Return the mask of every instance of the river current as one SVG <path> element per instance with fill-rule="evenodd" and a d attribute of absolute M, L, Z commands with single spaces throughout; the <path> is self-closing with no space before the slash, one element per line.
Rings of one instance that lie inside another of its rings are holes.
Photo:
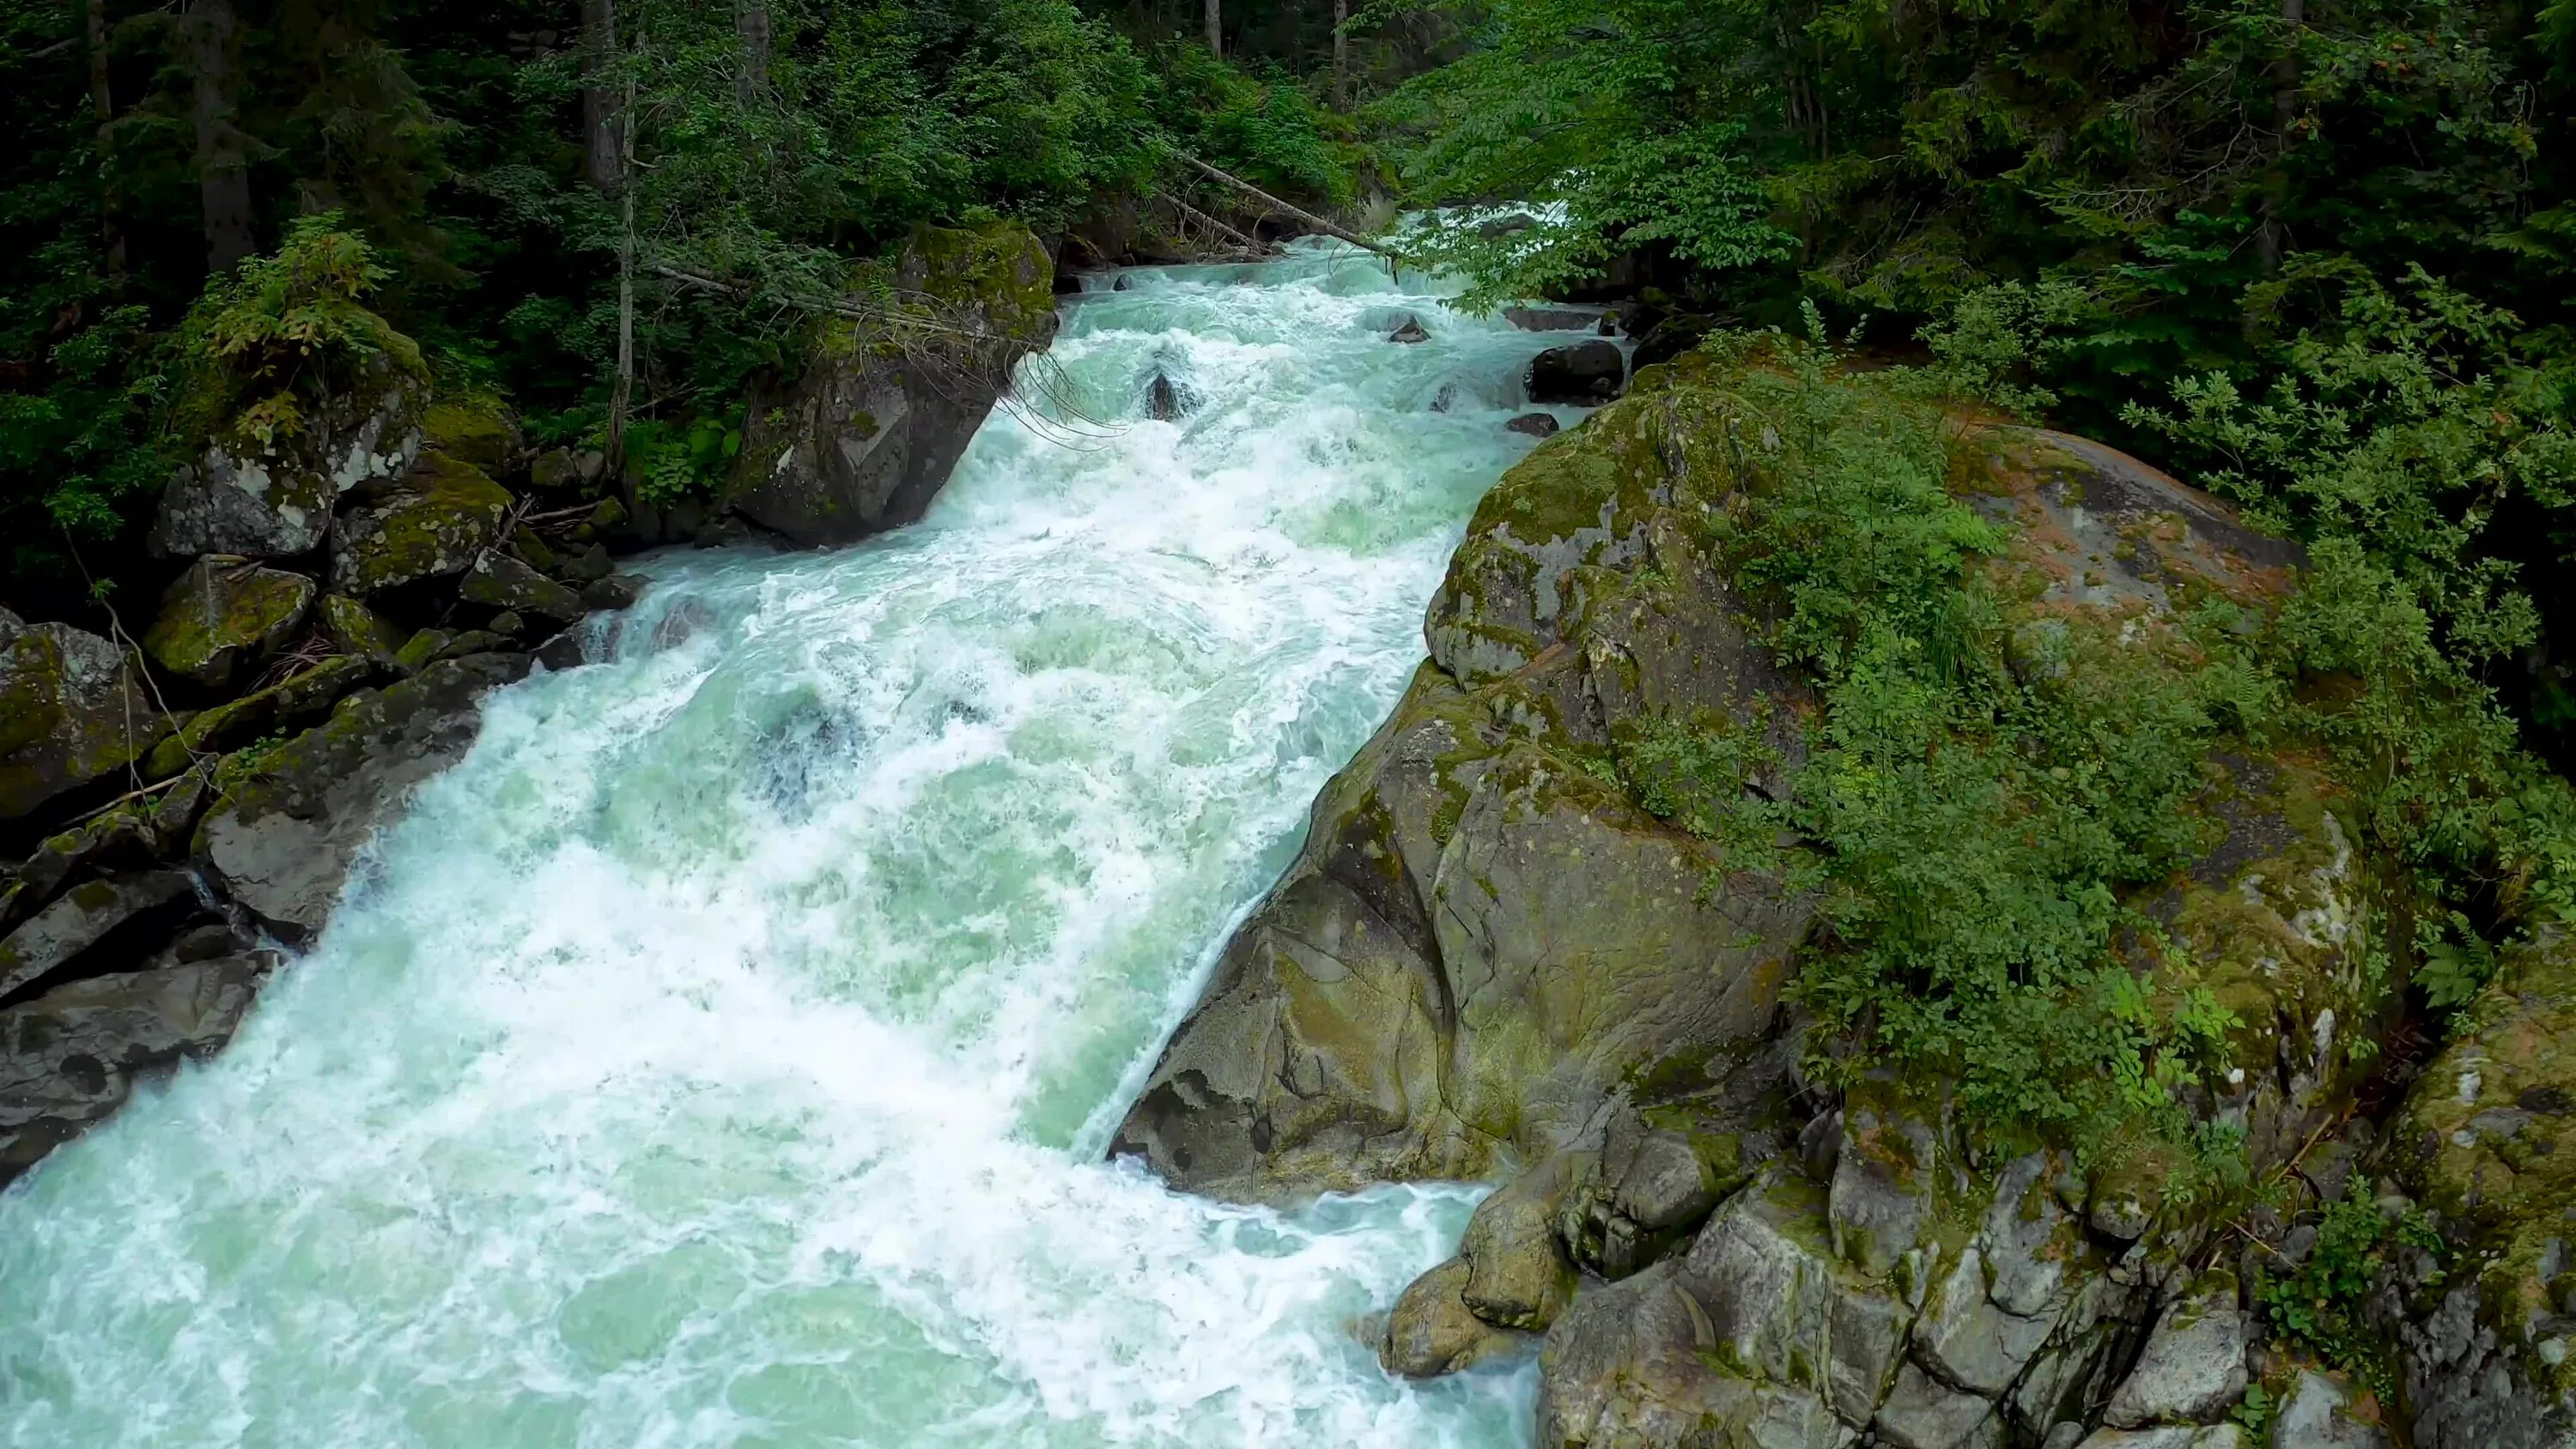
<path fill-rule="evenodd" d="M 1308 246 L 1266 267 L 1147 269 L 1071 302 L 1059 341 L 982 431 L 926 521 L 841 553 L 681 552 L 646 561 L 653 587 L 629 615 L 598 621 L 597 660 L 496 694 L 475 747 L 378 840 L 314 950 L 283 968 L 228 1051 L 153 1088 L 0 1198 L 0 1444 L 65 1446 L 1509 1445 L 1525 1438 L 1533 1370 L 1517 1364 L 1417 1387 L 1384 1376 L 1352 1329 L 1454 1246 L 1476 1190 L 1392 1187 L 1279 1213 L 1204 1203 L 1101 1159 L 1108 1135 L 1223 938 L 1295 849 L 1310 798 L 1387 713 L 1421 654 L 1420 616 L 1477 497 L 1529 442 L 1503 430 L 1526 358 L 1555 339 L 1456 314 L 1372 261 Z M 1172 422 L 1144 416 L 1157 370 L 1198 406 Z M 1411 315 L 1432 333 L 1416 346 L 1386 340 Z"/>

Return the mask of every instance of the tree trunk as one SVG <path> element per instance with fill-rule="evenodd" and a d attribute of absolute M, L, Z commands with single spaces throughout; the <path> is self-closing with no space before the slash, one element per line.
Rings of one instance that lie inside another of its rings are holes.
<path fill-rule="evenodd" d="M 1203 20 L 1205 40 L 1212 55 L 1221 57 L 1223 53 L 1221 30 L 1221 0 L 1203 0 Z"/>
<path fill-rule="evenodd" d="M 586 84 L 581 93 L 585 142 L 585 174 L 590 186 L 604 194 L 615 190 L 622 170 L 620 134 L 624 128 L 615 92 L 607 84 Z M 582 70 L 587 81 L 603 81 L 617 50 L 615 0 L 582 0 Z"/>
<path fill-rule="evenodd" d="M 105 0 L 86 0 L 86 26 L 92 99 L 96 125 L 95 146 L 100 174 L 100 215 L 101 243 L 111 281 L 121 284 L 126 272 L 126 246 L 118 219 L 119 200 L 112 177 L 111 129 L 115 111 L 110 76 Z"/>
<path fill-rule="evenodd" d="M 1333 7 L 1332 70 L 1335 101 L 1340 108 L 1348 110 L 1351 104 L 1348 57 L 1348 37 L 1345 31 L 1348 21 L 1348 0 L 1334 0 Z"/>
<path fill-rule="evenodd" d="M 617 358 L 604 445 L 605 473 L 612 480 L 623 480 L 626 430 L 634 376 L 635 262 L 635 190 L 632 173 L 634 154 L 633 126 L 621 126 L 619 139 L 617 188 L 621 209 Z M 636 89 L 630 77 L 624 88 L 625 109 L 631 113 Z"/>
<path fill-rule="evenodd" d="M 771 19 L 768 6 L 758 0 L 736 0 L 736 28 L 741 50 L 740 68 L 737 79 L 738 100 L 747 107 L 768 88 L 771 47 Z"/>
<path fill-rule="evenodd" d="M 2261 203 L 2262 220 L 2256 238 L 2258 255 L 2267 273 L 2279 269 L 2285 245 L 2279 209 L 2288 187 L 2286 163 L 2296 111 L 2300 74 L 2298 40 L 2304 24 L 2304 0 L 2281 0 L 2280 13 L 2283 25 L 2281 49 L 2273 64 L 2275 140 L 2275 159 Z"/>
<path fill-rule="evenodd" d="M 232 121 L 234 106 L 232 64 L 236 19 L 232 0 L 189 0 L 186 21 L 193 77 L 193 119 L 209 271 L 226 273 L 254 251 L 251 197 L 243 137 Z"/>

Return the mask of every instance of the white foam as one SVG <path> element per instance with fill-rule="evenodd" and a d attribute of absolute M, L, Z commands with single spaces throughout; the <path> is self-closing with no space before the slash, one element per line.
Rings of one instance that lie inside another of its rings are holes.
<path fill-rule="evenodd" d="M 1281 1215 L 1198 1202 L 1098 1158 L 1107 1127 L 1227 928 L 1281 865 L 1315 790 L 1381 719 L 1420 655 L 1418 619 L 1475 494 L 1527 443 L 1498 428 L 1522 362 L 1548 340 L 1447 313 L 1373 268 L 1311 253 L 1263 272 L 1177 268 L 1083 300 L 1053 353 L 1092 419 L 1125 416 L 1158 357 L 1185 369 L 1204 406 L 1174 423 L 996 415 L 924 525 L 834 556 L 673 555 L 604 662 L 504 691 L 468 760 L 424 790 L 309 957 L 280 974 L 233 1047 L 51 1158 L 0 1205 L 0 1440 L 19 1445 L 1502 1444 L 1526 1433 L 1526 1365 L 1420 1388 L 1387 1379 L 1348 1329 L 1453 1247 L 1474 1189 L 1388 1189 Z M 1411 311 L 1434 333 L 1418 347 L 1384 341 L 1385 317 Z M 1452 412 L 1427 410 L 1448 378 L 1468 379 Z"/>

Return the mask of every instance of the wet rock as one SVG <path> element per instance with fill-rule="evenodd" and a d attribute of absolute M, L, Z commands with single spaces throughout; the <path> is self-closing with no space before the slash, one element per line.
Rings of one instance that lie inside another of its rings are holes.
<path fill-rule="evenodd" d="M 510 503 L 509 494 L 479 469 L 443 455 L 432 455 L 403 485 L 376 502 L 351 509 L 331 527 L 332 591 L 363 598 L 465 573 L 481 555 L 499 544 Z"/>
<path fill-rule="evenodd" d="M 1559 431 L 1560 425 L 1552 415 L 1542 412 L 1530 412 L 1513 417 L 1504 424 L 1506 430 L 1542 439 L 1552 436 Z"/>
<path fill-rule="evenodd" d="M 2269 1449 L 2387 1449 L 2389 1437 L 2377 1419 L 2375 1405 L 2365 1408 L 2344 1376 L 2304 1369 L 2281 1401 L 2272 1420 Z"/>
<path fill-rule="evenodd" d="M 1601 308 L 1544 307 L 1508 307 L 1503 310 L 1503 316 L 1513 327 L 1525 331 L 1588 331 L 1594 329 L 1605 315 Z"/>
<path fill-rule="evenodd" d="M 271 953 L 249 952 L 164 965 L 145 971 L 74 982 L 0 1013 L 0 1187 L 22 1173 L 53 1148 L 122 1106 L 136 1081 L 186 1058 L 209 1056 L 230 1039 L 275 960 Z"/>
<path fill-rule="evenodd" d="M 588 608 L 607 611 L 623 610 L 632 606 L 644 590 L 645 582 L 634 575 L 613 574 L 587 584 L 580 593 L 581 602 Z"/>
<path fill-rule="evenodd" d="M 1470 1271 L 1465 1258 L 1452 1258 L 1422 1275 L 1399 1296 L 1390 1316 L 1380 1359 L 1389 1372 L 1412 1378 L 1429 1378 L 1460 1371 L 1511 1351 L 1527 1340 L 1524 1335 L 1494 1326 L 1469 1309 L 1462 1296 Z"/>
<path fill-rule="evenodd" d="M 1531 361 L 1525 377 L 1525 393 L 1531 402 L 1545 404 L 1595 405 L 1608 401 L 1618 393 L 1626 375 L 1626 359 L 1614 342 L 1596 339 L 1544 351 Z"/>
<path fill-rule="evenodd" d="M 159 870 L 94 881 L 74 888 L 0 940 L 0 1003 L 49 984 L 79 975 L 96 974 L 98 958 L 132 951 L 137 942 L 156 937 L 198 908 L 193 885 L 183 871 Z"/>
<path fill-rule="evenodd" d="M 613 569 L 613 561 L 605 547 L 598 544 L 591 544 L 563 559 L 559 575 L 564 581 L 576 587 L 582 587 L 608 577 Z"/>
<path fill-rule="evenodd" d="M 225 783 L 225 795 L 199 826 L 195 857 L 223 890 L 290 941 L 308 940 L 321 927 L 362 845 L 400 810 L 414 788 L 459 758 L 478 732 L 481 695 L 526 673 L 531 665 L 526 655 L 480 654 L 428 664 L 412 677 L 381 690 L 363 691 L 342 702 L 327 722 L 259 756 Z"/>
<path fill-rule="evenodd" d="M 458 588 L 461 598 L 490 609 L 549 619 L 560 626 L 581 618 L 588 610 L 579 593 L 543 575 L 529 565 L 505 553 L 488 552 L 477 558 Z"/>
<path fill-rule="evenodd" d="M 141 757 L 168 731 L 169 723 L 153 706 L 133 664 L 108 640 L 65 624 L 43 623 L 21 629 L 0 653 L 0 819 L 22 817 L 65 794 L 122 769 Z"/>
<path fill-rule="evenodd" d="M 933 300 L 941 330 L 833 322 L 793 383 L 759 390 L 750 403 L 744 443 L 723 503 L 754 524 L 800 546 L 841 544 L 909 522 L 925 510 L 995 401 L 1006 391 L 1019 358 L 1048 344 L 1056 325 L 1052 262 L 1037 237 L 1015 222 L 968 230 L 918 229 L 898 262 L 897 289 Z"/>
<path fill-rule="evenodd" d="M 1427 342 L 1431 336 L 1417 317 L 1408 317 L 1388 337 L 1389 342 L 1409 345 Z"/>
<path fill-rule="evenodd" d="M 238 667 L 262 661 L 284 646 L 305 618 L 318 589 L 303 575 L 257 566 L 237 556 L 210 556 L 199 559 L 164 593 L 157 616 L 141 640 L 145 651 L 164 669 L 213 688 L 231 682 Z"/>
<path fill-rule="evenodd" d="M 424 440 L 419 421 L 425 393 L 416 381 L 385 371 L 371 389 L 354 389 L 317 412 L 316 444 L 291 447 L 269 457 L 243 458 L 218 447 L 174 473 L 165 488 L 147 543 L 157 557 L 221 554 L 268 558 L 305 554 L 322 545 L 340 499 L 355 487 L 401 476 L 416 460 Z"/>
<path fill-rule="evenodd" d="M 1174 421 L 1196 410 L 1203 400 L 1196 390 L 1174 381 L 1166 372 L 1157 371 L 1148 383 L 1145 394 L 1145 410 L 1147 418 L 1158 421 Z"/>
<path fill-rule="evenodd" d="M 14 870 L 6 903 L 0 905 L 0 928 L 9 928 L 55 899 L 70 884 L 93 876 L 147 869 L 182 848 L 210 796 L 210 770 L 201 769 L 138 799 L 123 802 L 43 842 Z"/>
<path fill-rule="evenodd" d="M 2113 1395 L 2104 1413 L 2104 1423 L 2117 1428 L 2140 1428 L 2158 1424 L 2211 1424 L 2222 1418 L 2243 1395 L 2247 1380 L 2243 1315 L 2237 1309 L 2237 1286 L 2231 1273 L 2206 1272 L 2188 1296 L 2171 1303 L 2160 1316 L 2135 1366 Z"/>

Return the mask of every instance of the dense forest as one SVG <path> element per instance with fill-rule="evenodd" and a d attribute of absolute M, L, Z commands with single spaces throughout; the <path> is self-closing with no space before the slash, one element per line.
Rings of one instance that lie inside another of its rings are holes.
<path fill-rule="evenodd" d="M 2576 902 L 2576 223 L 2576 2 L 2561 0 L 1493 0 L 1429 7 L 1319 0 L 730 0 L 0 0 L 0 79 L 17 142 L 0 162 L 0 492 L 13 608 L 84 624 L 167 581 L 143 542 L 163 480 L 214 441 L 291 437 L 337 367 L 390 364 L 509 405 L 530 442 L 600 451 L 616 488 L 663 503 L 720 486 L 758 381 L 791 370 L 821 319 L 894 286 L 891 260 L 917 226 L 1022 221 L 1071 269 L 1123 261 L 1244 256 L 1309 223 L 1369 234 L 1407 266 L 1456 274 L 1466 309 L 1544 298 L 1609 303 L 1642 363 L 1775 347 L 1811 471 L 1724 542 L 1778 597 L 1776 649 L 1818 679 L 1832 736 L 1793 789 L 1745 806 L 1740 742 L 1683 728 L 1626 739 L 1601 768 L 1658 813 L 1747 852 L 1790 834 L 1809 842 L 1834 944 L 1807 963 L 1802 1003 L 1848 1036 L 1962 1079 L 1987 1126 L 2084 1144 L 2201 1130 L 2174 1110 L 2193 1040 L 2224 1031 L 2195 1000 L 2152 1020 L 2105 966 L 2143 918 L 2113 900 L 2180 868 L 2166 835 L 2215 740 L 2313 752 L 2358 791 L 2367 852 L 2401 872 L 2371 966 L 2405 1004 L 2398 1038 L 2426 1056 L 2515 942 Z M 1982 543 L 1904 422 L 1875 426 L 1863 379 L 1883 371 L 2116 444 L 2218 495 L 2307 551 L 2301 601 L 2265 626 L 2200 618 L 2191 672 L 2040 710 L 2026 681 L 1964 663 L 1999 626 L 1955 580 Z"/>

